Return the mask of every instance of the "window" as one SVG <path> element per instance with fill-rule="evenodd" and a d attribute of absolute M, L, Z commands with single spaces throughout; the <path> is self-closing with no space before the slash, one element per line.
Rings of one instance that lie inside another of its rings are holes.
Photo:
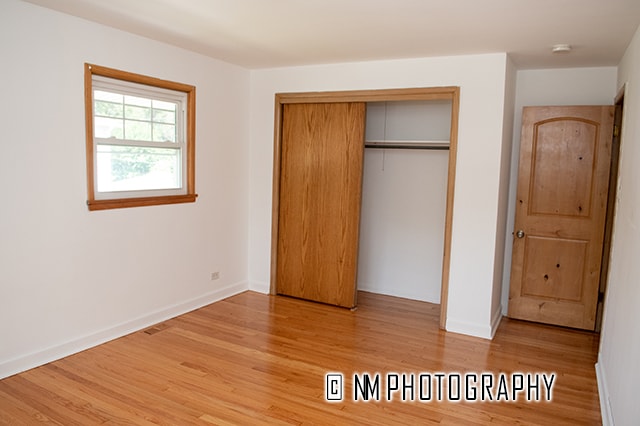
<path fill-rule="evenodd" d="M 193 202 L 196 198 L 195 187 L 195 87 L 85 63 L 85 90 L 88 202 L 89 210 L 98 210 L 127 207 Z"/>

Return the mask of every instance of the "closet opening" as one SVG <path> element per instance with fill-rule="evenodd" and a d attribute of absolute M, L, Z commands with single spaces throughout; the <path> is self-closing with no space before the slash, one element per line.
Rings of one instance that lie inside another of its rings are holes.
<path fill-rule="evenodd" d="M 366 106 L 365 144 L 357 283 L 358 290 L 440 304 L 444 253 L 445 226 L 452 100 L 421 100 L 414 101 L 370 102 Z"/>
<path fill-rule="evenodd" d="M 440 304 L 440 327 L 444 329 L 446 322 L 456 163 L 458 118 L 460 87 L 438 87 L 327 92 L 281 93 L 275 95 L 275 106 L 271 262 L 271 293 L 304 298 L 294 293 L 315 294 L 326 293 L 325 282 L 335 291 L 345 293 L 361 290 L 426 301 Z M 317 257 L 334 242 L 340 242 L 339 255 L 327 253 L 336 263 L 322 261 Z M 354 222 L 357 230 L 354 241 L 345 243 L 345 229 L 352 235 Z M 340 128 L 351 136 L 344 136 L 344 145 L 335 142 L 343 137 Z M 349 185 L 336 186 L 335 179 L 345 183 L 348 175 Z M 355 177 L 361 174 L 363 179 L 358 187 Z M 334 285 L 334 276 L 342 280 L 339 286 Z M 311 300 L 333 304 L 329 301 L 307 297 Z M 392 215 L 392 220 L 382 220 L 385 215 Z M 323 194 L 321 200 L 311 194 Z M 343 117 L 337 111 L 349 112 Z M 343 280 L 346 275 L 354 279 Z"/>

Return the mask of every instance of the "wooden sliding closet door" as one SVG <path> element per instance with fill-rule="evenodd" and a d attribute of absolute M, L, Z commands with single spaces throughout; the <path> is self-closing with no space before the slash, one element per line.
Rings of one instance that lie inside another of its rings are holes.
<path fill-rule="evenodd" d="M 356 306 L 356 279 L 364 147 L 365 103 L 301 103 L 283 105 L 281 140 L 280 187 L 276 282 L 276 293 L 349 308 Z"/>

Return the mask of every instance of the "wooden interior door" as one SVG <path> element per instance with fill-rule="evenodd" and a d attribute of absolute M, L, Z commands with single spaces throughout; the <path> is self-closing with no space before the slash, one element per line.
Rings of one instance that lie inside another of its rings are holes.
<path fill-rule="evenodd" d="M 349 308 L 356 307 L 356 277 L 364 149 L 365 103 L 302 103 L 284 105 L 282 113 L 279 216 L 276 281 L 276 293 Z"/>
<path fill-rule="evenodd" d="M 595 325 L 606 213 L 613 127 L 614 106 L 584 106 L 580 107 L 524 107 L 523 117 L 509 305 L 509 317 L 591 330 Z"/>

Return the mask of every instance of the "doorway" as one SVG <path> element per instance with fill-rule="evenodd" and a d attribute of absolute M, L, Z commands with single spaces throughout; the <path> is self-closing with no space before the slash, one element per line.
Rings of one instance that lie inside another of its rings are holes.
<path fill-rule="evenodd" d="M 607 203 L 607 213 L 606 218 L 601 272 L 596 317 L 595 331 L 600 333 L 603 317 L 606 290 L 608 282 L 612 242 L 616 212 L 620 154 L 622 139 L 622 129 L 624 105 L 624 96 L 626 87 L 624 85 L 615 100 L 615 110 L 610 172 L 609 187 L 609 191 Z"/>
<path fill-rule="evenodd" d="M 283 262 L 282 253 L 278 249 L 280 238 L 281 217 L 283 200 L 288 195 L 281 191 L 281 181 L 284 165 L 282 161 L 283 141 L 284 106 L 288 104 L 333 104 L 338 103 L 425 100 L 451 100 L 451 118 L 449 154 L 447 176 L 447 189 L 442 270 L 440 327 L 444 328 L 446 319 L 452 222 L 453 200 L 455 176 L 459 99 L 459 87 L 443 87 L 437 88 L 397 89 L 337 92 L 323 92 L 280 94 L 276 94 L 273 193 L 272 230 L 271 271 L 271 294 L 279 294 L 279 270 L 278 265 Z M 329 267 L 342 267 L 337 264 Z M 341 260 L 350 263 L 348 259 Z"/>

